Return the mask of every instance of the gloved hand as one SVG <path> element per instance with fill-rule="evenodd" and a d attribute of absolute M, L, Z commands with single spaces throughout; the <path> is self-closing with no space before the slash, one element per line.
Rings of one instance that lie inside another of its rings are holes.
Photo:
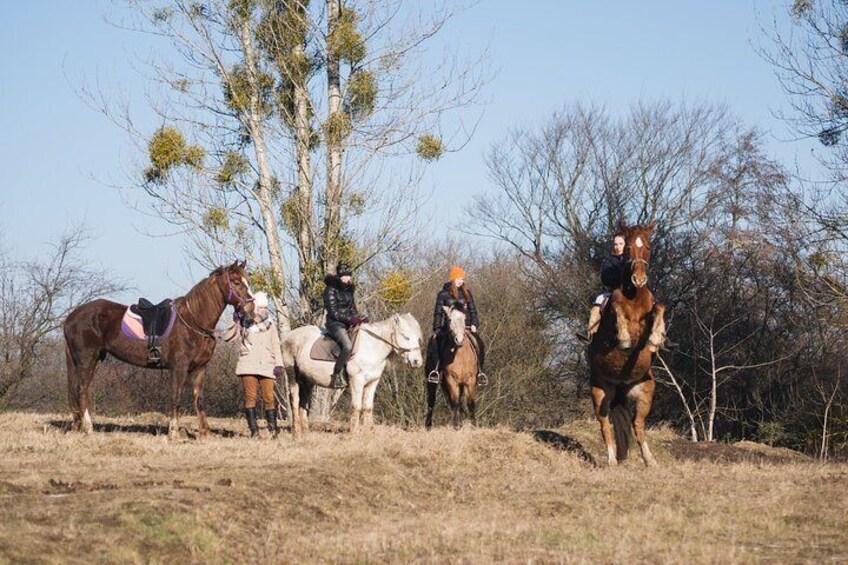
<path fill-rule="evenodd" d="M 275 366 L 273 370 L 273 375 L 278 378 L 282 377 L 283 375 L 283 367 L 281 366 Z"/>
<path fill-rule="evenodd" d="M 350 319 L 352 327 L 353 326 L 357 326 L 365 323 L 369 323 L 370 320 L 367 317 L 363 316 L 354 316 Z"/>

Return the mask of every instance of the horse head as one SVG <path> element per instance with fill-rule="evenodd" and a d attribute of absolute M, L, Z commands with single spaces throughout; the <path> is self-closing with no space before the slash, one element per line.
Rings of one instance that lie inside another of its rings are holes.
<path fill-rule="evenodd" d="M 244 320 L 251 320 L 253 316 L 255 307 L 252 293 L 247 280 L 246 261 L 235 261 L 230 266 L 220 268 L 219 284 L 224 295 L 226 303 L 233 306 L 240 317 Z"/>
<path fill-rule="evenodd" d="M 442 305 L 449 322 L 449 330 L 454 342 L 456 346 L 462 345 L 465 335 L 465 327 L 466 313 L 464 307 L 458 303 L 455 302 L 449 306 Z"/>
<path fill-rule="evenodd" d="M 651 249 L 650 237 L 656 226 L 655 220 L 646 226 L 638 226 L 628 227 L 623 222 L 619 222 L 619 228 L 625 239 L 625 253 L 629 274 L 629 282 L 638 289 L 646 286 L 648 282 L 648 270 L 650 261 Z"/>
<path fill-rule="evenodd" d="M 422 341 L 422 332 L 419 323 L 410 312 L 402 315 L 396 313 L 392 318 L 394 328 L 393 335 L 393 345 L 396 349 L 414 369 L 423 366 L 423 358 L 421 349 Z"/>

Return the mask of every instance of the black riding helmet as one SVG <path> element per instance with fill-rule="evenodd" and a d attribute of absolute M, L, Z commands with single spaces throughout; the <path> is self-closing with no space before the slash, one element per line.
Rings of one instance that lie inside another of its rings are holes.
<path fill-rule="evenodd" d="M 352 270 L 349 264 L 342 262 L 337 265 L 336 270 L 336 275 L 340 277 L 343 276 L 352 276 Z"/>

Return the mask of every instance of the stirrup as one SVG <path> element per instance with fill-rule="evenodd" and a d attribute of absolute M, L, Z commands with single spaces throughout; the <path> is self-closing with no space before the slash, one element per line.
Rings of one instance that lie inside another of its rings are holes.
<path fill-rule="evenodd" d="M 162 360 L 162 354 L 161 350 L 157 345 L 148 349 L 147 364 L 154 367 L 159 365 Z"/>
<path fill-rule="evenodd" d="M 432 384 L 436 384 L 440 383 L 441 377 L 440 372 L 437 370 L 432 370 L 427 376 L 427 382 Z"/>
<path fill-rule="evenodd" d="M 477 374 L 477 385 L 482 387 L 488 385 L 489 381 L 488 377 L 485 373 L 481 372 Z"/>

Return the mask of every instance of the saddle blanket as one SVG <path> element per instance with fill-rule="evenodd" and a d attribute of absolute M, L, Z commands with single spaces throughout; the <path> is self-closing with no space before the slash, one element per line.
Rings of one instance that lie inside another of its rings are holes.
<path fill-rule="evenodd" d="M 123 335 L 131 339 L 138 340 L 146 340 L 148 337 L 144 331 L 143 319 L 140 315 L 134 312 L 128 307 L 122 319 L 121 327 Z M 170 319 L 165 330 L 159 337 L 164 337 L 168 335 L 172 328 L 176 317 L 173 304 L 172 306 Z"/>
<path fill-rule="evenodd" d="M 340 346 L 322 328 L 321 336 L 313 342 L 310 352 L 310 359 L 318 361 L 324 361 L 335 362 L 340 351 Z M 349 330 L 349 334 L 352 344 L 352 351 L 351 358 L 354 357 L 356 349 L 355 347 L 359 331 L 358 326 Z"/>

